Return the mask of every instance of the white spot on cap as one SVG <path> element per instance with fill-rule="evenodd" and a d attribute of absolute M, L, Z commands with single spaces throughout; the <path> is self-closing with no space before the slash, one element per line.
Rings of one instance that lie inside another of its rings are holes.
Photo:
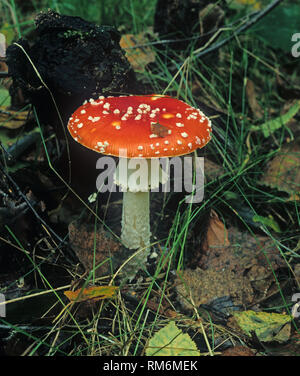
<path fill-rule="evenodd" d="M 181 140 L 177 140 L 177 144 L 181 145 L 182 143 L 182 141 Z"/>
<path fill-rule="evenodd" d="M 116 109 L 112 112 L 115 114 L 119 114 L 120 112 L 120 110 L 118 109 Z"/>
<path fill-rule="evenodd" d="M 108 111 L 110 107 L 110 103 L 106 102 L 103 106 L 103 108 L 107 109 Z"/>
<path fill-rule="evenodd" d="M 185 132 L 181 133 L 181 135 L 183 138 L 187 138 L 188 136 L 189 135 Z"/>
<path fill-rule="evenodd" d="M 83 123 L 79 123 L 77 126 L 78 128 L 82 128 L 83 127 Z"/>
<path fill-rule="evenodd" d="M 88 119 L 89 120 L 93 122 L 99 121 L 100 119 L 100 117 L 95 117 L 89 116 Z"/>
<path fill-rule="evenodd" d="M 179 113 L 177 113 L 176 116 L 178 118 L 182 118 L 182 115 Z"/>
<path fill-rule="evenodd" d="M 176 126 L 179 127 L 184 127 L 184 124 L 182 123 L 176 123 Z"/>
<path fill-rule="evenodd" d="M 86 112 L 86 110 L 81 110 L 81 114 L 85 114 Z"/>
<path fill-rule="evenodd" d="M 95 101 L 95 100 L 91 98 L 89 101 L 91 104 L 92 105 L 100 105 L 100 103 Z"/>
<path fill-rule="evenodd" d="M 152 134 L 148 137 L 153 138 L 155 138 L 159 136 L 155 134 Z"/>
<path fill-rule="evenodd" d="M 143 150 L 143 146 L 139 145 L 138 148 L 138 150 Z"/>

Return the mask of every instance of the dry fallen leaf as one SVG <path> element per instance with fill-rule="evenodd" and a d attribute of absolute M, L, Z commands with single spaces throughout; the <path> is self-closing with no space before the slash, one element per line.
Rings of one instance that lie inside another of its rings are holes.
<path fill-rule="evenodd" d="M 91 271 L 94 267 L 94 262 L 96 267 L 95 274 L 98 277 L 111 273 L 111 269 L 113 260 L 119 260 L 122 255 L 122 248 L 119 242 L 115 241 L 109 233 L 102 229 L 95 232 L 94 225 L 87 223 L 80 223 L 77 221 L 72 221 L 69 225 L 69 234 L 70 244 L 77 256 L 79 260 L 83 265 L 86 271 Z"/>
<path fill-rule="evenodd" d="M 126 56 L 131 65 L 132 65 L 133 69 L 139 72 L 145 72 L 145 66 L 150 63 L 155 61 L 155 54 L 153 49 L 149 46 L 143 46 L 149 43 L 145 31 L 136 35 L 130 34 L 123 35 L 120 41 L 120 45 L 126 52 Z M 139 45 L 140 47 L 135 48 Z"/>
<path fill-rule="evenodd" d="M 213 180 L 219 178 L 226 173 L 224 167 L 212 161 L 208 158 L 206 156 L 205 161 L 205 179 L 209 180 Z"/>
<path fill-rule="evenodd" d="M 162 138 L 167 136 L 168 134 L 168 128 L 163 125 L 159 123 L 154 123 L 156 124 L 151 124 L 151 132 L 157 135 L 157 136 Z"/>
<path fill-rule="evenodd" d="M 0 126 L 5 128 L 12 129 L 17 129 L 24 125 L 28 118 L 28 111 L 17 111 L 9 110 L 5 107 L 0 106 Z"/>
<path fill-rule="evenodd" d="M 212 210 L 210 216 L 209 224 L 206 236 L 202 246 L 204 252 L 208 251 L 210 247 L 216 248 L 221 247 L 225 247 L 230 245 L 230 243 L 228 239 L 228 232 L 224 224 L 219 218 L 216 212 Z"/>
<path fill-rule="evenodd" d="M 280 343 L 287 342 L 290 337 L 290 323 L 292 319 L 292 316 L 284 314 L 264 312 L 259 312 L 248 310 L 249 311 L 238 312 L 234 312 L 233 315 L 237 323 L 246 334 L 250 336 L 254 332 L 260 341 L 264 342 L 268 342 L 275 341 Z"/>
<path fill-rule="evenodd" d="M 249 105 L 253 114 L 255 118 L 259 119 L 263 117 L 264 113 L 264 111 L 257 101 L 257 95 L 254 84 L 252 80 L 248 79 L 246 85 L 246 92 L 248 100 Z"/>
<path fill-rule="evenodd" d="M 227 308 L 231 309 L 252 303 L 254 293 L 249 279 L 236 274 L 229 270 L 220 270 L 216 271 L 212 269 L 202 270 L 199 268 L 194 269 L 196 270 L 187 269 L 180 273 L 178 273 L 178 277 L 176 280 L 176 288 L 178 295 L 178 299 L 185 309 L 191 309 L 195 306 L 198 307 L 203 304 L 210 304 L 217 299 L 226 298 L 221 306 L 227 312 Z M 230 300 L 231 302 L 229 307 L 227 307 L 226 300 Z"/>
<path fill-rule="evenodd" d="M 222 352 L 221 356 L 255 356 L 255 354 L 250 348 L 240 345 L 238 345 L 227 349 Z"/>
<path fill-rule="evenodd" d="M 211 271 L 223 274 L 215 278 L 214 274 L 201 275 L 202 283 L 206 282 L 209 287 L 206 292 L 210 292 L 218 291 L 217 296 L 226 295 L 222 288 L 223 283 L 227 278 L 231 279 L 233 284 L 232 289 L 234 290 L 242 283 L 246 286 L 250 285 L 253 290 L 252 293 L 250 287 L 245 288 L 246 295 L 239 299 L 244 303 L 257 302 L 278 292 L 278 287 L 275 282 L 273 272 L 281 268 L 286 267 L 286 263 L 271 240 L 266 237 L 260 236 L 254 236 L 248 233 L 232 227 L 228 231 L 215 212 L 212 212 L 206 236 L 204 237 L 202 251 L 198 260 L 194 265 L 199 267 L 205 271 Z M 235 296 L 239 297 L 238 291 Z"/>
<path fill-rule="evenodd" d="M 269 163 L 263 177 L 260 181 L 260 185 L 261 184 L 289 193 L 291 200 L 299 200 L 300 186 L 300 140 L 299 138 L 294 141 L 283 146 L 282 148 Z"/>
<path fill-rule="evenodd" d="M 118 289 L 118 287 L 114 286 L 91 286 L 93 287 L 84 288 L 84 289 L 80 288 L 75 291 L 65 291 L 64 294 L 71 302 L 79 302 L 91 300 L 95 301 L 105 299 L 111 298 L 114 296 Z"/>

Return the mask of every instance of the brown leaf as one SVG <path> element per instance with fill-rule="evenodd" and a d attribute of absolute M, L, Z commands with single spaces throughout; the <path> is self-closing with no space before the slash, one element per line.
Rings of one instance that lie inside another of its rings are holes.
<path fill-rule="evenodd" d="M 206 157 L 205 160 L 205 178 L 208 178 L 206 179 L 211 180 L 221 177 L 225 172 L 224 168 L 220 165 L 212 161 Z"/>
<path fill-rule="evenodd" d="M 254 116 L 254 117 L 258 118 L 258 119 L 263 117 L 264 113 L 264 111 L 259 104 L 257 100 L 257 95 L 256 93 L 254 84 L 252 80 L 248 79 L 247 78 L 246 88 L 246 92 L 248 100 L 249 105 Z"/>
<path fill-rule="evenodd" d="M 260 181 L 260 185 L 261 184 L 286 192 L 290 194 L 290 199 L 295 200 L 299 200 L 300 186 L 300 138 L 297 139 L 283 146 L 282 148 L 276 155 L 269 163 L 263 177 Z"/>
<path fill-rule="evenodd" d="M 208 229 L 203 243 L 203 250 L 204 252 L 208 252 L 210 247 L 218 248 L 219 247 L 224 247 L 229 246 L 228 233 L 228 232 L 224 224 L 219 218 L 217 214 L 213 209 L 210 214 L 210 217 Z"/>
<path fill-rule="evenodd" d="M 163 125 L 159 123 L 154 123 L 156 124 L 151 124 L 151 131 L 152 133 L 157 135 L 158 137 L 162 137 L 162 138 L 167 136 L 168 134 L 168 128 Z"/>
<path fill-rule="evenodd" d="M 237 345 L 237 346 L 229 348 L 222 352 L 221 356 L 255 356 L 255 353 L 250 349 L 246 347 L 241 345 Z"/>
<path fill-rule="evenodd" d="M 28 111 L 17 111 L 9 110 L 8 111 L 6 107 L 0 107 L 0 121 L 1 127 L 4 127 L 10 129 L 17 129 L 24 125 L 28 117 Z"/>
<path fill-rule="evenodd" d="M 69 234 L 70 244 L 76 255 L 87 271 L 92 271 L 94 264 L 94 260 L 96 266 L 101 264 L 95 271 L 95 276 L 102 276 L 105 274 L 110 273 L 111 269 L 110 260 L 113 255 L 115 258 L 122 249 L 121 245 L 112 238 L 109 233 L 108 233 L 103 230 L 99 230 L 95 232 L 94 226 L 84 223 L 79 224 L 77 221 L 72 221 L 69 226 Z"/>
<path fill-rule="evenodd" d="M 114 296 L 118 289 L 118 287 L 114 286 L 91 286 L 93 287 L 83 288 L 85 289 L 80 288 L 75 291 L 64 291 L 64 295 L 71 301 L 79 302 L 91 300 L 95 301 L 110 298 Z"/>
<path fill-rule="evenodd" d="M 182 305 L 184 307 L 191 310 L 194 304 L 197 308 L 202 304 L 210 304 L 216 299 L 226 297 L 231 300 L 234 306 L 246 305 L 252 302 L 254 293 L 249 279 L 236 274 L 229 270 L 219 270 L 217 271 L 212 269 L 202 270 L 199 268 L 194 269 L 187 269 L 180 273 L 176 281 L 176 288 L 178 295 L 178 299 Z"/>
<path fill-rule="evenodd" d="M 155 54 L 153 49 L 149 46 L 143 46 L 149 43 L 145 31 L 135 35 L 131 34 L 127 34 L 122 36 L 120 43 L 121 48 L 125 49 L 127 58 L 135 71 L 144 72 L 146 65 L 150 63 L 155 61 Z M 135 47 L 139 45 L 141 47 Z"/>
<path fill-rule="evenodd" d="M 260 236 L 255 237 L 246 232 L 243 232 L 233 227 L 228 231 L 213 211 L 213 216 L 210 221 L 206 237 L 203 246 L 203 252 L 197 265 L 202 269 L 226 273 L 234 272 L 234 279 L 239 283 L 250 283 L 255 295 L 255 301 L 265 298 L 277 292 L 279 287 L 276 284 L 272 270 L 275 271 L 280 268 L 286 267 L 286 263 L 271 240 L 266 237 Z M 213 278 L 210 278 L 214 284 Z M 227 278 L 225 274 L 223 278 Z"/>

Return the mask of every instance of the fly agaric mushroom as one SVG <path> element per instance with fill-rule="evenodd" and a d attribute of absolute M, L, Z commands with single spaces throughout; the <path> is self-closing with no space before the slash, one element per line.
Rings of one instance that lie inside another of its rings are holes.
<path fill-rule="evenodd" d="M 154 158 L 171 157 L 188 154 L 198 148 L 205 146 L 211 140 L 211 122 L 200 110 L 192 107 L 180 100 L 164 95 L 151 95 L 147 96 L 140 96 L 100 97 L 96 100 L 91 99 L 78 108 L 69 119 L 68 129 L 72 137 L 82 145 L 99 153 L 120 157 L 122 150 L 126 149 L 126 158 L 131 158 L 149 161 Z M 153 188 L 158 186 L 159 182 L 147 181 L 145 189 L 138 188 L 132 183 L 128 183 L 128 177 L 121 165 L 121 159 L 116 174 L 115 182 L 124 188 L 123 205 L 121 238 L 125 246 L 130 249 L 147 248 L 150 244 L 149 191 L 149 185 Z M 160 173 L 160 182 L 164 182 L 164 175 Z"/>

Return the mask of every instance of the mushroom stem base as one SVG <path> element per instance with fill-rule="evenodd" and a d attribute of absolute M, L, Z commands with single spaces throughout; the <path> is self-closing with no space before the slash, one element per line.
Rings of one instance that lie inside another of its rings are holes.
<path fill-rule="evenodd" d="M 150 218 L 149 214 L 150 196 L 149 191 L 145 192 L 132 192 L 128 191 L 123 193 L 123 201 L 122 224 L 122 230 L 121 239 L 123 243 L 127 248 L 132 249 L 147 248 L 150 244 Z M 146 249 L 146 253 L 148 253 Z"/>

